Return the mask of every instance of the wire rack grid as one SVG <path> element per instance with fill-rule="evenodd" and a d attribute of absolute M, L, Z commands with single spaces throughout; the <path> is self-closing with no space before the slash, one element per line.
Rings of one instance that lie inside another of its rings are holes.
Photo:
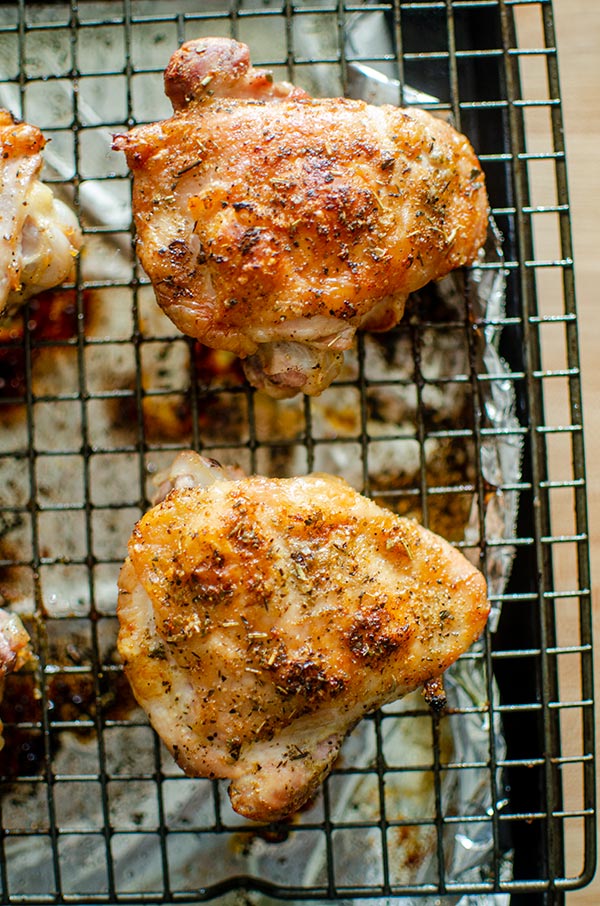
<path fill-rule="evenodd" d="M 7 678 L 3 708 L 6 744 L 1 757 L 0 881 L 3 903 L 195 902 L 243 892 L 248 901 L 420 897 L 451 903 L 472 895 L 510 894 L 512 903 L 561 903 L 566 891 L 587 884 L 595 868 L 593 676 L 585 478 L 574 281 L 556 46 L 551 4 L 545 0 L 420 0 L 373 3 L 265 0 L 225 3 L 116 0 L 46 3 L 21 2 L 0 5 L 1 104 L 40 126 L 49 139 L 45 176 L 78 210 L 86 238 L 76 284 L 29 302 L 24 315 L 0 332 L 0 470 L 0 591 L 6 605 L 20 611 L 34 641 L 39 669 Z M 115 650 L 116 579 L 132 525 L 148 505 L 151 475 L 189 446 L 253 471 L 286 474 L 324 466 L 350 473 L 355 486 L 397 510 L 414 515 L 487 563 L 495 545 L 515 554 L 509 583 L 491 597 L 500 614 L 497 628 L 467 660 L 484 665 L 486 696 L 440 719 L 418 703 L 387 709 L 365 721 L 366 747 L 339 764 L 311 807 L 289 826 L 250 828 L 230 811 L 220 783 L 183 778 L 131 699 Z M 162 72 L 170 54 L 183 40 L 206 34 L 231 35 L 250 44 L 254 62 L 309 88 L 320 77 L 346 91 L 353 63 L 392 68 L 401 98 L 404 83 L 429 93 L 428 107 L 452 119 L 471 137 L 486 173 L 493 215 L 503 237 L 504 261 L 482 266 L 506 273 L 506 311 L 489 320 L 473 312 L 468 274 L 462 307 L 453 311 L 423 293 L 393 335 L 408 354 L 409 368 L 381 374 L 372 363 L 387 352 L 359 336 L 354 371 L 334 384 L 319 404 L 307 398 L 273 410 L 245 385 L 235 363 L 184 338 L 157 314 L 148 282 L 133 253 L 129 174 L 109 148 L 111 134 L 170 114 L 162 89 Z M 490 490 L 482 465 L 487 440 L 495 433 L 523 443 L 521 476 L 492 490 L 521 496 L 519 519 L 510 537 L 486 538 L 485 502 Z M 513 388 L 519 423 L 492 429 L 485 422 L 484 388 L 497 380 Z M 347 36 L 358 16 L 385 26 L 391 48 L 349 50 Z M 498 332 L 506 371 L 494 377 L 482 372 L 477 338 L 489 328 Z M 476 841 L 483 832 L 487 857 L 463 875 L 453 863 L 457 834 Z M 448 737 L 467 733 L 475 717 L 484 728 L 484 757 L 460 758 Z M 402 418 L 376 420 L 390 388 L 402 391 Z M 432 366 L 442 338 L 460 350 L 457 367 Z M 449 794 L 459 786 L 487 791 L 477 806 Z M 289 867 L 298 853 L 316 868 L 300 880 Z M 413 750 L 395 748 L 398 729 L 416 742 Z M 462 528 L 473 511 L 478 526 L 467 542 Z M 412 813 L 406 803 L 420 783 L 422 797 Z M 395 463 L 398 453 L 415 461 L 412 471 Z M 318 56 L 306 42 L 306 35 L 320 35 Z"/>

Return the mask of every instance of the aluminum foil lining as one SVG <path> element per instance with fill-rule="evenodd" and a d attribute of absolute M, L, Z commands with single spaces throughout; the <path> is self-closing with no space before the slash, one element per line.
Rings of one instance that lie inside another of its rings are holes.
<path fill-rule="evenodd" d="M 440 874 L 437 854 L 444 852 L 444 880 L 466 884 L 491 878 L 494 815 L 502 808 L 501 776 L 491 778 L 489 769 L 450 769 L 451 765 L 488 764 L 492 744 L 498 761 L 506 750 L 498 717 L 490 724 L 489 697 L 497 693 L 486 677 L 483 642 L 446 673 L 449 717 L 434 720 L 417 693 L 363 721 L 345 743 L 339 764 L 313 803 L 276 837 L 257 828 L 255 834 L 230 808 L 224 783 L 184 779 L 164 749 L 160 748 L 165 818 L 176 831 L 167 838 L 172 889 L 192 891 L 241 874 L 284 886 L 327 887 L 327 860 L 333 858 L 337 882 L 349 887 L 382 883 L 382 830 L 376 823 L 383 807 L 388 821 L 389 875 L 392 885 L 438 885 Z M 487 245 L 468 277 L 454 273 L 425 292 L 406 318 L 448 316 L 470 320 L 471 341 L 455 343 L 455 332 L 432 331 L 420 350 L 430 379 L 420 402 L 414 398 L 411 330 L 395 332 L 391 338 L 363 336 L 347 358 L 340 384 L 309 403 L 311 434 L 322 439 L 307 461 L 305 402 L 299 399 L 274 401 L 255 393 L 252 414 L 259 436 L 281 436 L 281 448 L 257 448 L 256 469 L 266 474 L 296 474 L 310 467 L 340 474 L 361 490 L 367 474 L 369 486 L 393 507 L 395 489 L 414 480 L 422 465 L 413 432 L 419 404 L 459 421 L 473 401 L 459 384 L 443 383 L 444 376 L 469 373 L 472 356 L 478 360 L 481 427 L 486 428 L 477 460 L 464 464 L 485 497 L 473 493 L 457 540 L 475 561 L 483 563 L 493 600 L 503 593 L 514 553 L 506 539 L 514 537 L 518 492 L 500 490 L 519 483 L 521 454 L 512 384 L 497 349 L 505 299 L 501 238 L 491 223 Z M 148 479 L 172 459 L 185 427 L 191 348 L 157 310 L 142 274 L 137 303 L 142 334 L 156 353 L 142 360 L 142 384 L 165 393 L 145 400 L 148 437 L 166 438 L 145 457 Z M 163 871 L 157 838 L 131 833 L 132 825 L 144 831 L 157 825 L 156 801 L 141 794 L 139 784 L 122 782 L 111 788 L 112 852 L 120 893 L 162 891 Z M 81 258 L 81 278 L 91 285 L 132 279 L 129 200 L 118 181 L 85 179 L 81 184 L 80 205 L 84 223 L 116 231 L 93 236 Z M 201 430 L 212 455 L 250 470 L 239 446 L 247 440 L 248 401 L 234 363 L 226 362 L 200 389 Z M 130 334 L 129 289 L 96 289 L 89 336 L 121 338 L 88 357 L 86 375 L 88 387 L 124 391 L 136 384 L 135 364 L 123 342 Z M 44 616 L 87 619 L 90 590 L 85 572 L 67 568 L 81 553 L 81 526 L 76 519 L 62 523 L 60 536 L 65 565 L 41 576 Z M 100 893 L 107 889 L 106 869 L 87 836 L 66 833 L 60 843 L 66 893 Z M 153 769 L 151 735 L 140 712 L 132 712 L 133 737 L 106 733 L 108 766 L 125 781 L 128 774 Z M 392 56 L 394 50 L 383 12 L 349 13 L 345 39 L 348 58 Z M 391 62 L 375 63 L 349 63 L 347 92 L 374 102 L 396 102 L 400 88 Z M 76 448 L 80 427 L 78 410 L 54 406 L 36 409 L 36 445 L 47 450 Z M 36 360 L 34 383 L 36 393 L 60 393 L 78 388 L 77 359 L 66 351 L 41 349 Z M 95 129 L 93 153 L 110 161 L 116 175 L 124 175 L 123 162 L 112 156 L 101 85 L 96 93 L 92 82 L 78 102 L 80 116 Z M 75 733 L 64 733 L 51 767 L 58 777 L 97 772 L 96 745 Z M 27 890 L 32 870 L 42 891 L 52 889 L 52 860 L 23 840 L 11 850 L 12 888 Z M 135 430 L 100 393 L 89 427 L 89 442 L 104 447 L 106 437 L 135 443 Z M 104 464 L 95 475 L 96 488 L 107 486 L 107 499 L 130 500 L 138 462 L 135 456 Z M 116 568 L 95 577 L 96 609 L 108 619 L 103 651 L 115 651 Z M 365 367 L 369 378 L 390 380 L 374 392 L 373 417 L 366 426 L 372 442 L 366 463 L 356 439 L 361 431 L 356 388 Z M 312 59 L 329 59 L 333 37 L 309 17 L 295 34 L 295 55 Z M 58 816 L 65 826 L 103 827 L 103 807 L 85 794 L 71 799 Z M 108 554 L 119 553 L 137 516 L 132 507 L 96 529 L 96 541 Z M 505 895 L 439 896 L 393 899 L 405 906 L 506 906 Z M 315 94 L 332 97 L 343 92 L 338 67 L 303 67 L 299 81 Z M 7 602 L 24 615 L 35 611 L 33 596 L 17 572 L 2 585 Z M 71 180 L 72 161 L 55 141 L 46 148 L 46 177 Z M 76 492 L 73 479 L 59 471 L 47 473 L 43 497 L 57 503 Z M 0 86 L 0 103 L 34 122 L 46 122 L 49 114 L 31 102 L 23 112 L 10 86 Z M 145 65 L 163 66 L 171 50 L 157 25 L 157 39 L 144 44 Z M 271 57 L 267 36 L 249 20 L 244 33 L 255 59 Z M 0 482 L 9 489 L 22 482 L 20 462 L 2 458 Z M 139 100 L 138 120 L 169 114 L 152 94 Z M 53 73 L 56 53 L 51 31 L 38 49 L 42 68 Z M 52 98 L 58 113 L 71 111 L 71 87 L 62 79 Z M 4 526 L 4 539 L 27 550 L 27 529 L 17 523 Z M 2 425 L 3 449 L 26 431 L 11 415 Z M 436 106 L 434 96 L 403 85 L 404 103 Z M 429 445 L 426 467 L 454 455 L 446 444 Z M 383 791 L 372 768 L 379 752 L 388 767 Z M 465 817 L 438 829 L 433 818 L 440 801 L 445 815 Z M 327 815 L 336 825 L 331 839 L 315 827 Z M 225 414 L 214 383 L 231 389 Z M 263 906 L 270 898 L 249 890 L 243 900 Z M 223 906 L 240 902 L 239 891 L 218 897 Z M 215 809 L 230 833 L 214 833 Z M 11 808 L 35 810 L 35 803 L 4 806 L 10 821 Z M 510 877 L 510 853 L 502 863 L 503 877 Z M 480 513 L 484 513 L 485 546 L 479 536 Z M 48 660 L 41 665 L 48 675 L 56 668 Z M 213 0 L 216 12 L 229 8 Z M 353 830 L 355 821 L 373 824 Z"/>

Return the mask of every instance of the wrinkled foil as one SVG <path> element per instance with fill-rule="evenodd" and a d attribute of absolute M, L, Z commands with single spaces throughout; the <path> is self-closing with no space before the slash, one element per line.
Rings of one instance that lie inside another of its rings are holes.
<path fill-rule="evenodd" d="M 383 803 L 388 820 L 399 822 L 388 830 L 389 878 L 395 887 L 439 884 L 438 852 L 444 853 L 444 881 L 466 884 L 490 880 L 493 861 L 493 818 L 503 806 L 501 773 L 490 782 L 489 769 L 434 770 L 435 765 L 489 765 L 491 748 L 500 762 L 506 750 L 498 715 L 489 705 L 496 692 L 486 673 L 484 640 L 447 672 L 448 718 L 433 720 L 418 692 L 363 721 L 345 742 L 338 766 L 312 805 L 276 838 L 259 831 L 248 835 L 248 824 L 230 809 L 225 783 L 183 779 L 165 751 L 161 755 L 165 820 L 181 832 L 168 837 L 169 870 L 173 889 L 203 888 L 241 874 L 280 886 L 328 887 L 328 859 L 334 858 L 336 883 L 350 887 L 382 883 L 380 810 Z M 437 292 L 449 310 L 464 312 L 467 297 L 479 374 L 489 378 L 478 385 L 482 438 L 478 464 L 485 500 L 474 495 L 464 535 L 465 553 L 484 568 L 493 604 L 490 628 L 497 626 L 497 602 L 508 578 L 514 552 L 503 540 L 513 537 L 519 496 L 513 488 L 519 482 L 521 453 L 512 383 L 497 349 L 506 293 L 501 240 L 492 222 L 486 247 L 467 277 L 454 273 L 437 284 Z M 342 86 L 338 66 L 303 66 L 300 82 L 315 95 L 335 96 L 345 92 L 373 103 L 397 103 L 401 92 L 404 103 L 435 107 L 436 97 L 397 81 L 393 62 L 364 63 L 352 58 L 393 56 L 393 45 L 383 12 L 346 15 L 347 84 Z M 150 838 L 116 833 L 112 845 L 119 892 L 160 891 L 164 883 L 158 843 Z M 84 837 L 73 832 L 60 838 L 65 890 L 74 894 L 103 892 L 107 884 L 105 867 Z M 87 224 L 120 230 L 130 224 L 129 200 L 114 192 L 110 182 L 87 180 L 81 186 L 80 207 Z M 129 234 L 117 232 L 84 253 L 82 275 L 90 282 L 130 278 L 131 247 Z M 307 16 L 293 35 L 296 58 L 331 59 L 336 51 L 336 34 L 319 27 L 320 18 Z M 64 578 L 44 587 L 45 609 L 52 616 L 87 613 L 85 583 L 75 588 L 67 571 Z M 96 773 L 96 749 L 75 735 L 55 753 L 52 768 L 57 775 Z M 111 788 L 111 815 L 135 813 L 136 828 L 153 828 L 156 805 L 125 782 Z M 53 890 L 52 863 L 34 857 L 25 837 L 11 852 L 14 890 L 35 869 L 40 889 Z M 317 446 L 314 467 L 337 472 L 359 487 L 363 469 L 355 448 Z M 118 772 L 153 769 L 146 752 L 152 745 L 140 726 L 139 745 L 115 741 L 109 750 L 110 765 Z M 506 906 L 506 895 L 393 897 L 404 906 Z M 87 125 L 98 128 L 96 138 L 107 154 L 112 135 L 101 126 L 102 99 L 89 88 L 87 98 L 80 98 L 79 111 Z M 414 423 L 414 414 L 400 384 L 382 400 L 392 426 Z M 256 420 L 294 420 L 298 402 L 274 403 L 257 395 Z M 88 367 L 88 381 L 101 383 L 109 372 L 126 387 L 132 376 L 118 357 Z M 91 827 L 102 826 L 103 815 L 83 794 L 69 802 L 70 821 L 77 827 L 82 813 Z M 52 142 L 45 151 L 45 176 L 69 181 L 72 167 Z M 326 436 L 340 430 L 324 397 L 312 402 L 313 429 Z M 242 38 L 250 43 L 255 57 L 270 58 L 269 37 L 249 20 Z M 250 903 L 267 906 L 271 898 L 252 891 L 236 891 L 217 898 L 225 906 Z M 160 367 L 173 376 L 188 367 L 184 352 L 170 352 Z M 114 583 L 97 581 L 97 597 L 110 613 L 116 597 Z M 0 86 L 0 103 L 20 113 L 12 84 Z M 358 358 L 349 353 L 342 378 L 350 382 L 360 374 Z M 77 529 L 65 525 L 62 532 L 67 555 L 77 549 Z M 400 440 L 396 449 L 399 470 L 417 468 Z M 53 362 L 48 364 L 47 380 L 76 382 Z M 352 407 L 354 396 L 344 387 L 335 390 L 335 406 Z M 289 474 L 306 469 L 304 450 L 284 464 Z M 225 836 L 213 831 L 215 806 L 224 824 L 241 830 Z M 116 334 L 114 301 L 98 331 Z M 410 355 L 407 372 L 398 361 L 380 374 L 407 379 L 410 375 Z M 434 821 L 439 803 L 444 815 L 464 817 L 438 830 Z M 53 72 L 51 39 L 38 50 L 48 71 Z M 388 767 L 382 792 L 374 766 L 380 753 Z M 364 340 L 368 360 L 377 363 L 378 344 L 368 336 Z M 174 456 L 169 451 L 147 463 L 150 474 Z M 389 468 L 389 449 L 379 463 L 374 445 L 371 457 L 374 470 Z M 331 840 L 317 827 L 327 816 L 336 826 Z M 500 866 L 502 880 L 510 877 L 510 855 L 506 853 Z M 149 44 L 146 51 L 148 66 L 163 48 Z M 357 820 L 373 824 L 344 833 L 344 825 Z M 26 613 L 33 603 L 14 595 L 17 608 Z M 280 466 L 270 459 L 258 463 L 267 474 Z M 206 833 L 185 833 L 186 826 L 206 826 Z M 388 904 L 388 898 L 342 902 Z M 229 5 L 213 0 L 215 11 L 225 11 Z M 154 98 L 148 98 L 148 119 L 153 117 Z M 77 425 L 64 424 L 65 435 L 77 431 Z M 482 512 L 486 544 L 479 536 Z M 65 81 L 65 107 L 72 101 Z M 107 474 L 105 479 L 119 483 L 119 475 Z M 452 361 L 452 352 L 442 351 L 444 361 Z M 26 110 L 29 119 L 36 121 L 35 109 Z M 47 433 L 58 430 L 51 419 Z M 370 425 L 371 433 L 387 427 Z"/>

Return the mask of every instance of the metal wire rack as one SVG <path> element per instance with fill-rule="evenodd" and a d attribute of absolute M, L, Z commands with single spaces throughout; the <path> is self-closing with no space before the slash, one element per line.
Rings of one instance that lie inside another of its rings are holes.
<path fill-rule="evenodd" d="M 309 0 L 31 2 L 0 4 L 0 82 L 2 105 L 40 126 L 49 139 L 45 178 L 79 210 L 86 241 L 75 284 L 30 302 L 25 315 L 0 330 L 0 592 L 6 605 L 20 611 L 33 639 L 40 668 L 7 679 L 2 713 L 6 744 L 0 756 L 0 881 L 3 903 L 195 902 L 243 892 L 247 901 L 430 897 L 436 902 L 458 902 L 463 895 L 509 893 L 513 902 L 560 904 L 566 891 L 587 884 L 595 868 L 592 641 L 583 440 L 572 254 L 555 37 L 549 0 L 418 0 L 371 3 Z M 367 746 L 341 762 L 312 806 L 289 826 L 252 828 L 228 811 L 220 784 L 181 776 L 130 697 L 115 651 L 116 578 L 131 527 L 147 506 L 149 475 L 190 445 L 254 471 L 282 473 L 327 465 L 353 471 L 355 485 L 397 510 L 413 514 L 466 549 L 477 547 L 483 567 L 495 546 L 514 553 L 510 581 L 491 596 L 500 613 L 498 626 L 469 658 L 484 666 L 486 695 L 440 719 L 417 703 L 391 708 L 365 721 Z M 347 90 L 354 63 L 389 69 L 398 83 L 428 93 L 427 107 L 448 115 L 471 137 L 485 169 L 494 217 L 503 237 L 504 261 L 483 265 L 506 274 L 506 310 L 490 318 L 474 311 L 468 274 L 459 309 L 449 308 L 433 290 L 420 295 L 393 336 L 408 356 L 408 370 L 376 373 L 373 356 L 387 351 L 359 337 L 354 371 L 325 393 L 327 412 L 344 410 L 334 426 L 308 398 L 272 412 L 244 383 L 233 361 L 198 348 L 157 315 L 149 286 L 132 253 L 129 176 L 122 161 L 109 151 L 110 134 L 170 113 L 160 83 L 168 56 L 182 40 L 210 33 L 230 35 L 250 43 L 254 61 L 309 87 L 321 77 Z M 523 444 L 520 476 L 491 489 L 481 465 L 490 435 Z M 493 541 L 486 532 L 485 501 L 491 494 L 520 495 L 519 519 L 510 535 Z M 518 421 L 499 427 L 486 424 L 482 393 L 495 381 L 513 389 Z M 487 840 L 486 859 L 464 875 L 453 864 L 457 833 L 477 842 L 480 831 Z M 505 370 L 494 377 L 482 370 L 478 342 L 490 327 L 499 334 Z M 390 45 L 348 47 L 347 34 L 357 19 L 385 26 Z M 475 718 L 484 730 L 483 756 L 460 758 L 447 735 L 467 736 Z M 404 419 L 386 420 L 376 433 L 373 420 L 390 386 L 402 392 Z M 460 352 L 451 369 L 432 369 L 430 354 L 443 339 Z M 289 862 L 299 851 L 308 863 L 319 852 L 319 868 L 299 881 Z M 396 749 L 390 725 L 418 741 L 413 750 Z M 413 472 L 396 464 L 400 441 L 415 461 Z M 415 794 L 416 777 L 426 791 L 412 814 L 404 801 Z M 476 805 L 447 791 L 485 789 Z M 215 853 L 231 854 L 225 875 Z M 462 531 L 474 511 L 475 536 Z M 305 36 L 320 35 L 317 56 Z M 399 782 L 400 804 L 389 794 Z"/>

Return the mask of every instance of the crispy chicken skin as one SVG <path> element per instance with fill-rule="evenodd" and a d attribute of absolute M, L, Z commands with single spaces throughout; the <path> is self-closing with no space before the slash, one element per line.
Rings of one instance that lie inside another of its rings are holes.
<path fill-rule="evenodd" d="M 174 106 L 174 117 L 115 136 L 113 148 L 124 151 L 134 177 L 134 211 L 139 257 L 154 286 L 158 302 L 177 327 L 209 346 L 230 350 L 243 358 L 249 382 L 275 396 L 321 392 L 335 377 L 357 329 L 384 330 L 396 324 L 403 314 L 406 296 L 426 283 L 474 260 L 487 232 L 488 202 L 481 167 L 467 139 L 443 121 L 421 110 L 370 106 L 358 100 L 313 98 L 288 83 L 274 83 L 267 72 L 250 67 L 248 47 L 226 38 L 206 38 L 186 43 L 173 55 L 165 74 L 165 89 Z"/>
<path fill-rule="evenodd" d="M 0 315 L 11 312 L 33 295 L 57 285 L 72 275 L 75 257 L 81 244 L 81 233 L 74 214 L 64 203 L 55 198 L 50 188 L 39 181 L 45 140 L 39 128 L 16 120 L 7 110 L 0 110 L 0 237 Z"/>
<path fill-rule="evenodd" d="M 234 810 L 251 819 L 268 822 L 289 816 L 308 800 L 331 769 L 346 735 L 364 715 L 416 688 L 434 682 L 482 632 L 489 614 L 484 578 L 459 552 L 433 533 L 376 505 L 338 478 L 322 474 L 286 479 L 219 477 L 218 466 L 190 452 L 176 461 L 171 478 L 160 476 L 159 502 L 136 524 L 119 580 L 119 649 L 136 698 L 184 771 L 193 776 L 232 779 L 229 791 Z"/>

